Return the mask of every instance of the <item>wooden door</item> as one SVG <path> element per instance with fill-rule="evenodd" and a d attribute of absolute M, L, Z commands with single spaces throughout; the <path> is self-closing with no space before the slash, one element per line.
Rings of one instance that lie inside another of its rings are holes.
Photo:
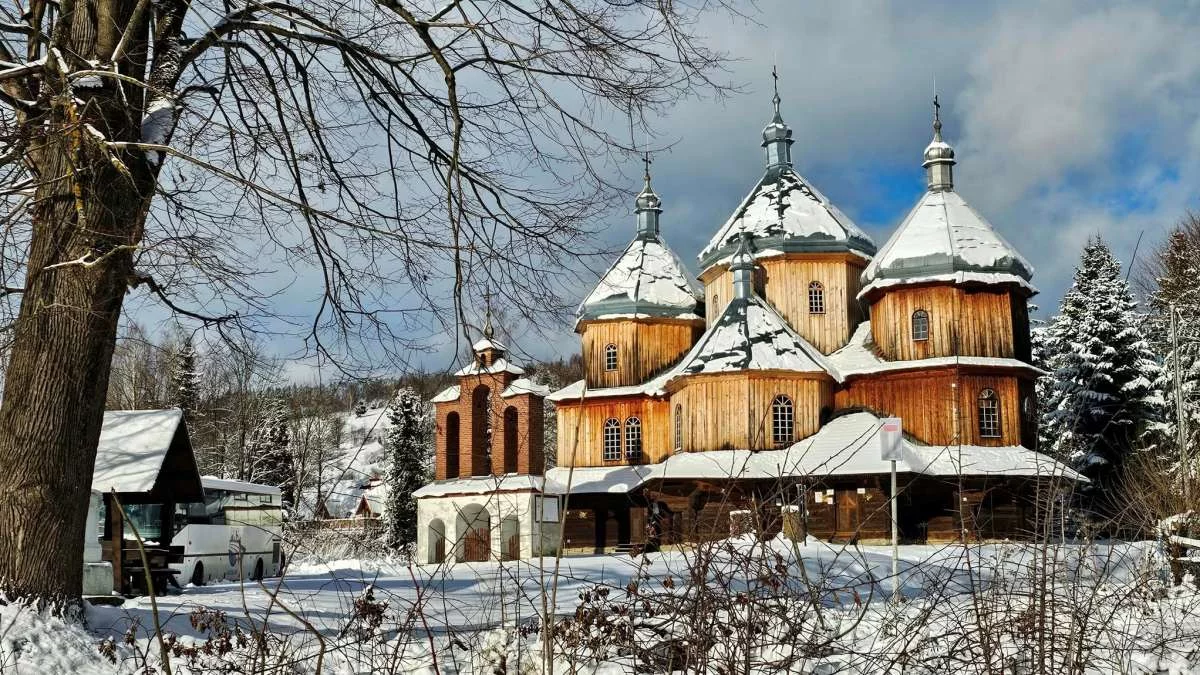
<path fill-rule="evenodd" d="M 468 562 L 485 562 L 489 560 L 490 556 L 490 528 L 482 527 L 470 529 L 464 539 L 464 556 L 463 561 Z"/>
<path fill-rule="evenodd" d="M 512 533 L 506 540 L 504 546 L 504 560 L 516 560 L 520 559 L 520 537 L 518 533 Z"/>
<path fill-rule="evenodd" d="M 445 561 L 445 546 L 446 542 L 444 536 L 437 536 L 435 541 L 433 562 L 439 564 Z"/>
<path fill-rule="evenodd" d="M 856 535 L 860 525 L 859 508 L 859 496 L 855 490 L 839 490 L 836 494 L 836 530 L 838 538 L 852 538 Z"/>

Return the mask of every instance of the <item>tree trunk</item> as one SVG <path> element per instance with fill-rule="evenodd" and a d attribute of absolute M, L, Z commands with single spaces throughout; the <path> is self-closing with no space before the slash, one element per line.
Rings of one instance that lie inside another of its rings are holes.
<path fill-rule="evenodd" d="M 87 90 L 87 102 L 76 103 L 63 75 L 48 69 L 45 86 L 53 92 L 46 126 L 30 121 L 25 127 L 46 130 L 33 140 L 27 157 L 37 180 L 25 289 L 15 327 L 0 416 L 0 584 L 9 597 L 23 597 L 58 603 L 60 610 L 74 606 L 81 593 L 84 527 L 117 327 L 124 295 L 133 277 L 133 247 L 140 241 L 153 184 L 153 170 L 139 153 L 113 153 L 84 125 L 89 125 L 111 140 L 137 141 L 140 134 L 141 102 L 122 102 L 110 80 L 102 89 Z M 55 33 L 71 59 L 110 54 L 128 20 L 133 3 L 120 0 L 67 2 Z M 140 64 L 130 63 L 123 71 L 136 70 Z M 134 53 L 145 53 L 135 44 Z"/>

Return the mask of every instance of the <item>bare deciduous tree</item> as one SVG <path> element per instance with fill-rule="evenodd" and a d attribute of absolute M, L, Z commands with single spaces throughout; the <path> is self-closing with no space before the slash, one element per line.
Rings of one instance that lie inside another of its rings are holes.
<path fill-rule="evenodd" d="M 628 128 L 690 93 L 722 91 L 710 77 L 721 61 L 690 33 L 696 15 L 710 4 L 479 0 L 342 2 L 313 1 L 185 2 L 181 0 L 32 0 L 7 7 L 0 31 L 0 132 L 5 184 L 0 297 L 20 304 L 2 332 L 10 347 L 0 425 L 0 572 L 8 594 L 68 600 L 79 594 L 83 521 L 118 322 L 127 293 L 154 299 L 179 316 L 229 333 L 250 328 L 272 300 L 269 271 L 313 269 L 321 282 L 308 315 L 287 317 L 306 334 L 308 350 L 350 368 L 365 339 L 387 356 L 403 362 L 431 316 L 457 329 L 466 325 L 463 303 L 485 285 L 534 320 L 565 306 L 555 281 L 588 246 L 597 213 L 616 195 L 605 179 L 614 151 L 633 150 Z"/>

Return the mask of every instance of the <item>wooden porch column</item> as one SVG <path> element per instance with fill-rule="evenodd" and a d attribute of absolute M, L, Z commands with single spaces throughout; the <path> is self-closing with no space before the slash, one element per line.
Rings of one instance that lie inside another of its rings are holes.
<path fill-rule="evenodd" d="M 106 508 L 106 532 L 108 536 L 107 540 L 110 559 L 112 565 L 113 587 L 117 592 L 124 593 L 122 560 L 123 556 L 123 519 L 111 494 L 106 493 L 104 497 Z"/>

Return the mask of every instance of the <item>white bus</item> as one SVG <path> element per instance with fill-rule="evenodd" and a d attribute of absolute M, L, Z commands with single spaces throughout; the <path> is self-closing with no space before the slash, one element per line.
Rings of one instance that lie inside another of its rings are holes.
<path fill-rule="evenodd" d="M 201 481 L 205 497 L 204 503 L 178 504 L 174 518 L 176 533 L 171 541 L 172 547 L 183 547 L 183 562 L 170 565 L 181 572 L 178 577 L 181 584 L 190 583 L 197 586 L 216 581 L 257 580 L 278 575 L 283 563 L 280 538 L 282 518 L 281 490 L 277 487 L 233 480 L 204 476 Z"/>

